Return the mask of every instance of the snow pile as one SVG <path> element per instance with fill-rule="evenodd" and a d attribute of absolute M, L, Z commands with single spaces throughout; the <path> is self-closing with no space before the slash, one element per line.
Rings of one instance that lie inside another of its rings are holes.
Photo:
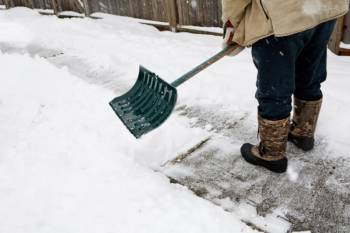
<path fill-rule="evenodd" d="M 135 160 L 135 155 L 141 156 L 134 147 L 134 141 L 124 130 L 122 125 L 115 121 L 114 113 L 105 104 L 114 94 L 86 83 L 71 75 L 64 69 L 58 69 L 41 58 L 24 55 L 8 55 L 0 53 L 1 74 L 0 81 L 0 139 L 1 143 L 0 152 L 0 232 L 75 232 L 242 232 L 250 232 L 247 227 L 233 216 L 205 201 L 195 197 L 183 187 L 170 184 L 166 178 L 138 164 Z"/>

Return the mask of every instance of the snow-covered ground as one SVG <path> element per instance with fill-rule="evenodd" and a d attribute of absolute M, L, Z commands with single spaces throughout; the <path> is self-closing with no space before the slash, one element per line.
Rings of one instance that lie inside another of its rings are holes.
<path fill-rule="evenodd" d="M 189 119 L 176 113 L 158 129 L 139 140 L 133 138 L 107 105 L 112 98 L 125 92 L 132 86 L 137 76 L 140 63 L 166 80 L 171 81 L 221 49 L 221 40 L 217 37 L 183 33 L 159 32 L 155 28 L 139 24 L 133 19 L 102 14 L 103 19 L 58 19 L 53 16 L 44 16 L 25 8 L 0 10 L 0 232 L 12 233 L 21 232 L 85 232 L 191 232 L 254 232 L 240 220 L 239 212 L 227 213 L 223 209 L 197 197 L 184 187 L 170 183 L 164 175 L 155 171 L 163 164 L 213 132 L 210 126 L 203 129 L 189 126 L 197 119 Z M 236 119 L 245 118 L 247 130 L 254 132 L 256 128 L 256 102 L 254 98 L 256 72 L 251 60 L 250 51 L 246 50 L 235 58 L 225 58 L 179 88 L 178 106 L 200 106 L 231 114 Z M 318 136 L 327 143 L 327 156 L 349 156 L 350 144 L 350 97 L 348 93 L 350 66 L 350 59 L 329 54 L 329 77 L 324 86 L 325 102 L 319 122 Z M 286 227 L 281 225 L 276 232 L 285 232 Z"/>

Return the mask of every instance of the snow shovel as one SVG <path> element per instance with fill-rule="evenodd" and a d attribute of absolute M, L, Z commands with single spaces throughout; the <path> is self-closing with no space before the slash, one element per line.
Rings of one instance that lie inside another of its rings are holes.
<path fill-rule="evenodd" d="M 170 84 L 163 80 L 154 73 L 141 66 L 140 66 L 137 80 L 133 87 L 125 94 L 114 99 L 109 103 L 112 108 L 120 119 L 132 134 L 137 138 L 160 126 L 171 114 L 176 104 L 177 98 L 177 87 L 194 76 L 198 73 L 239 47 L 236 43 L 224 49 L 209 59 L 188 72 Z"/>

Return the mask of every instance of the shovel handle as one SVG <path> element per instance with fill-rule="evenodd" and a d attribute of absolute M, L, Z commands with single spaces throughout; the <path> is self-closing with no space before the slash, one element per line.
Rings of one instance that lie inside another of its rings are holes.
<path fill-rule="evenodd" d="M 197 74 L 208 67 L 216 62 L 225 56 L 229 54 L 240 47 L 238 44 L 235 44 L 228 46 L 215 55 L 196 67 L 185 74 L 170 84 L 173 85 L 171 86 L 177 87 Z"/>

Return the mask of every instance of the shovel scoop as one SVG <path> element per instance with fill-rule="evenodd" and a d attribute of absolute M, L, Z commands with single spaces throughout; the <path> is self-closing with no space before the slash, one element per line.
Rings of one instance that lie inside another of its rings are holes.
<path fill-rule="evenodd" d="M 176 104 L 177 98 L 177 92 L 176 88 L 184 82 L 195 76 L 198 73 L 228 54 L 240 47 L 237 44 L 227 47 L 215 55 L 182 76 L 170 84 L 162 79 L 154 73 L 141 66 L 140 65 L 137 81 L 131 89 L 123 95 L 115 98 L 109 103 L 113 110 L 131 133 L 137 138 L 138 138 L 158 127 L 170 116 Z"/>

